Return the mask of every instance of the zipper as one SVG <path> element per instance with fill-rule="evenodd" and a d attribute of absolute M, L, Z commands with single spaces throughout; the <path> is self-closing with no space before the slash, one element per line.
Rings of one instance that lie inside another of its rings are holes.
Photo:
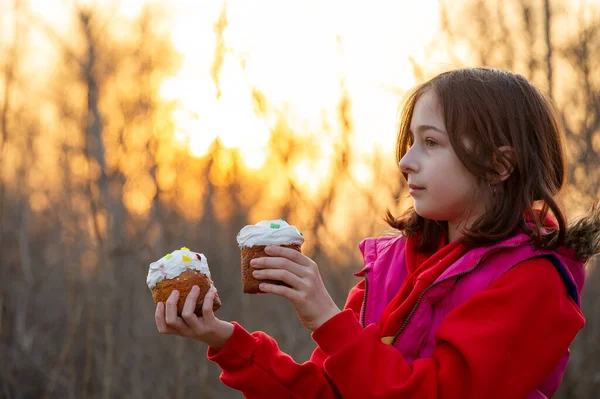
<path fill-rule="evenodd" d="M 365 327 L 365 321 L 366 305 L 367 301 L 368 283 L 368 272 L 365 272 L 364 278 L 365 282 L 365 289 L 363 298 L 363 302 L 361 312 L 361 324 L 364 329 Z"/>
<path fill-rule="evenodd" d="M 521 245 L 516 243 L 516 245 L 491 248 L 484 253 L 473 267 L 469 269 L 464 271 L 447 277 L 442 280 L 433 283 L 424 290 L 419 296 L 414 306 L 401 327 L 392 340 L 391 345 L 394 345 L 397 339 L 406 327 L 419 305 L 421 300 L 426 293 L 432 288 L 445 281 L 449 279 L 457 277 L 461 277 L 474 271 L 480 264 L 484 259 L 490 252 L 505 249 L 511 249 L 516 248 Z"/>

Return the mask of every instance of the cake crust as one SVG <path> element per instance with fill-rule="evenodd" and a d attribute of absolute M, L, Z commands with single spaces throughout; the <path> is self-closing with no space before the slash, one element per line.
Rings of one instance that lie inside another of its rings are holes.
<path fill-rule="evenodd" d="M 201 273 L 200 271 L 188 269 L 183 272 L 179 275 L 171 279 L 164 279 L 158 282 L 155 287 L 151 290 L 155 303 L 161 302 L 165 303 L 173 290 L 178 290 L 180 294 L 177 305 L 177 313 L 180 317 L 187 297 L 193 286 L 196 285 L 200 288 L 200 293 L 196 303 L 195 311 L 194 312 L 198 317 L 202 317 L 202 305 L 206 294 L 210 288 L 214 284 L 211 278 Z M 213 311 L 217 311 L 222 305 L 218 292 L 214 297 Z"/>
<path fill-rule="evenodd" d="M 243 292 L 251 294 L 265 293 L 259 289 L 259 284 L 264 282 L 272 284 L 290 287 L 289 285 L 281 281 L 264 279 L 257 279 L 253 277 L 252 273 L 255 269 L 249 264 L 252 259 L 263 257 L 269 257 L 270 255 L 266 254 L 265 249 L 266 245 L 258 245 L 250 247 L 241 247 L 241 266 L 242 284 Z M 301 245 L 292 244 L 290 245 L 281 245 L 281 247 L 291 248 L 301 253 Z"/>

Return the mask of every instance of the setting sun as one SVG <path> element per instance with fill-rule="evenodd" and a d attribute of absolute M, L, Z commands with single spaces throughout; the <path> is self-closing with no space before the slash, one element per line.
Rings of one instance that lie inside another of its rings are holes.
<path fill-rule="evenodd" d="M 179 140 L 188 142 L 191 153 L 197 156 L 203 156 L 217 137 L 226 148 L 240 148 L 246 167 L 261 168 L 267 153 L 266 145 L 271 133 L 268 121 L 278 112 L 285 112 L 289 124 L 296 134 L 322 134 L 324 116 L 335 125 L 342 90 L 346 90 L 351 106 L 351 118 L 354 128 L 354 145 L 359 152 L 371 152 L 377 144 L 391 149 L 394 144 L 396 114 L 401 92 L 415 83 L 409 58 L 422 59 L 425 44 L 431 40 L 437 25 L 437 2 L 432 0 L 413 3 L 408 16 L 404 2 L 375 2 L 366 7 L 359 4 L 338 1 L 310 2 L 276 1 L 272 0 L 249 3 L 243 1 L 175 2 L 177 12 L 173 18 L 172 38 L 175 46 L 183 55 L 183 64 L 178 74 L 164 82 L 161 92 L 164 97 L 176 101 L 179 106 L 173 116 L 177 128 L 186 134 L 179 134 Z M 265 114 L 257 114 L 252 99 L 252 89 L 260 90 L 266 100 Z M 354 21 L 363 20 L 358 31 Z M 220 64 L 215 65 L 215 56 L 220 57 Z M 324 159 L 316 160 L 322 169 Z"/>

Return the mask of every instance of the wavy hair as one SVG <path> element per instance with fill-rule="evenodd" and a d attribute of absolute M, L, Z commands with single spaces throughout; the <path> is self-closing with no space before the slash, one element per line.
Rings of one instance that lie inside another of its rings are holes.
<path fill-rule="evenodd" d="M 493 244 L 507 238 L 520 228 L 530 236 L 537 247 L 551 249 L 565 243 L 565 216 L 554 198 L 564 186 L 566 165 L 562 130 L 551 102 L 531 83 L 523 76 L 502 70 L 485 68 L 469 68 L 445 72 L 414 88 L 403 106 L 399 123 L 396 156 L 398 163 L 412 145 L 409 129 L 415 104 L 424 92 L 433 90 L 441 105 L 443 116 L 453 150 L 466 168 L 483 183 L 491 178 L 496 182 L 496 195 L 492 198 L 491 209 L 481 216 L 465 231 L 461 241 L 468 246 L 479 246 Z M 388 209 L 385 220 L 393 228 L 407 236 L 420 235 L 420 250 L 430 251 L 436 248 L 447 224 L 423 218 L 412 207 L 400 216 L 395 218 Z M 490 161 L 495 155 L 499 161 L 513 169 L 506 181 L 494 180 L 498 175 Z M 549 212 L 553 213 L 557 225 L 548 230 L 544 222 Z M 514 148 L 514 158 L 509 158 L 498 150 L 502 145 Z"/>

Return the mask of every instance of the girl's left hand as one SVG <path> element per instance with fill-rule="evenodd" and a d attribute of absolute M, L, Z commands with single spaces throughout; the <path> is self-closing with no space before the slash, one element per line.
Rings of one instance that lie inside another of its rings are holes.
<path fill-rule="evenodd" d="M 326 289 L 320 276 L 317 264 L 305 255 L 293 249 L 271 245 L 266 247 L 265 252 L 271 257 L 256 258 L 251 261 L 251 266 L 255 268 L 253 276 L 258 279 L 265 279 L 278 280 L 287 283 L 290 287 L 265 283 L 260 283 L 260 289 L 266 293 L 271 293 L 286 298 L 291 301 L 297 312 L 299 318 L 305 327 L 311 330 L 315 330 L 340 311 Z"/>

